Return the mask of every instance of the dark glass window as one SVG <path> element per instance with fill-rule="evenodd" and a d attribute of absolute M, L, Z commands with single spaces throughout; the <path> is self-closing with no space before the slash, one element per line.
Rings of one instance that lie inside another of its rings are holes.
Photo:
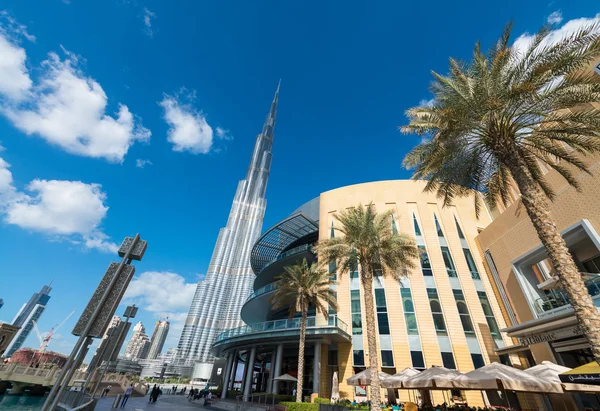
<path fill-rule="evenodd" d="M 393 354 L 393 352 L 389 350 L 382 350 L 381 352 L 382 366 L 385 367 L 394 367 Z"/>
<path fill-rule="evenodd" d="M 480 354 L 471 354 L 472 359 L 473 363 L 475 369 L 485 366 L 485 364 L 483 356 Z"/>
<path fill-rule="evenodd" d="M 512 363 L 508 354 L 500 354 L 499 357 L 500 363 L 504 364 L 505 365 L 512 366 Z"/>
<path fill-rule="evenodd" d="M 434 220 L 437 233 L 439 237 L 444 237 L 444 234 L 442 229 L 435 214 L 434 215 Z"/>
<path fill-rule="evenodd" d="M 441 353 L 443 364 L 443 366 L 450 369 L 456 369 L 456 367 L 453 355 L 451 352 L 443 352 Z"/>
<path fill-rule="evenodd" d="M 352 334 L 355 335 L 361 335 L 362 333 L 362 320 L 360 312 L 359 314 L 352 314 Z"/>
<path fill-rule="evenodd" d="M 396 217 L 392 216 L 392 233 L 394 234 L 398 234 L 398 231 L 396 223 L 395 218 Z"/>
<path fill-rule="evenodd" d="M 414 228 L 416 236 L 422 236 L 422 235 L 417 219 L 415 214 L 413 212 L 413 218 Z"/>
<path fill-rule="evenodd" d="M 330 305 L 328 308 L 328 313 L 331 317 L 331 315 L 335 315 L 337 313 Z M 334 299 L 337 300 L 337 292 L 333 292 L 334 296 Z M 332 320 L 332 318 L 329 319 Z"/>
<path fill-rule="evenodd" d="M 476 266 L 472 255 L 469 249 L 467 248 L 463 248 L 463 252 L 472 277 L 474 279 L 480 279 L 480 276 Z"/>
<path fill-rule="evenodd" d="M 458 234 L 460 239 L 466 239 L 456 218 L 455 216 L 454 218 L 457 229 Z"/>
<path fill-rule="evenodd" d="M 444 246 L 441 246 L 441 249 L 444 262 L 446 267 L 447 273 L 449 277 L 457 277 L 456 269 L 455 268 L 451 254 L 448 247 Z"/>
<path fill-rule="evenodd" d="M 438 295 L 437 290 L 433 288 L 428 288 L 427 291 L 434 324 L 436 331 L 437 335 L 447 335 L 447 331 L 442 310 Z"/>
<path fill-rule="evenodd" d="M 384 289 L 380 288 L 379 289 L 375 289 L 375 293 L 376 305 L 377 312 L 385 312 L 387 311 L 386 306 L 386 302 L 385 293 Z"/>
<path fill-rule="evenodd" d="M 352 270 L 350 273 L 350 278 L 359 278 L 359 271 L 357 270 Z"/>
<path fill-rule="evenodd" d="M 421 245 L 418 246 L 419 251 L 421 266 L 423 274 L 423 275 L 428 276 L 432 276 L 433 274 L 430 261 L 426 250 L 425 246 Z"/>
<path fill-rule="evenodd" d="M 489 300 L 485 292 L 479 291 L 478 292 L 479 299 L 482 306 L 486 319 L 491 334 L 494 339 L 501 339 L 500 331 L 492 311 Z"/>
<path fill-rule="evenodd" d="M 329 264 L 329 269 L 330 279 L 335 281 L 337 278 L 337 273 L 336 271 L 337 269 L 335 260 L 332 260 Z"/>
<path fill-rule="evenodd" d="M 410 335 L 418 335 L 418 327 L 416 317 L 414 310 L 414 306 L 413 302 L 410 288 L 404 287 L 401 290 L 401 296 L 403 304 L 404 312 L 405 319 L 407 328 L 407 333 Z"/>
<path fill-rule="evenodd" d="M 475 331 L 472 322 L 466 302 L 464 295 L 462 290 L 453 290 L 454 297 L 456 302 L 461 321 L 465 334 L 470 335 L 474 335 Z"/>
<path fill-rule="evenodd" d="M 410 335 L 418 335 L 418 327 L 415 313 L 405 313 L 405 319 L 407 327 L 407 333 Z"/>
<path fill-rule="evenodd" d="M 423 356 L 422 351 L 410 351 L 412 362 L 412 366 L 415 368 L 425 368 L 425 364 Z"/>
<path fill-rule="evenodd" d="M 353 358 L 354 366 L 363 366 L 365 365 L 364 358 L 364 351 L 362 350 L 353 350 Z"/>
<path fill-rule="evenodd" d="M 388 317 L 387 313 L 377 313 L 377 317 L 379 330 L 379 334 L 382 335 L 389 335 L 390 333 Z"/>

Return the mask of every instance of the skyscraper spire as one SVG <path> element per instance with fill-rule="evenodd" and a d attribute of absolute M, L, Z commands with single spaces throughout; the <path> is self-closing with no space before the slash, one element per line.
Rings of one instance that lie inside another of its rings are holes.
<path fill-rule="evenodd" d="M 245 180 L 239 181 L 226 226 L 220 230 L 205 279 L 198 284 L 178 345 L 178 356 L 175 364 L 181 366 L 180 371 L 184 373 L 186 368 L 194 365 L 193 378 L 209 380 L 214 358 L 210 353 L 210 349 L 216 337 L 226 329 L 243 326 L 240 316 L 241 307 L 252 291 L 252 284 L 255 276 L 250 265 L 250 251 L 261 231 L 266 205 L 265 194 L 272 161 L 272 149 L 280 86 L 278 85 L 261 133 L 257 137 Z"/>

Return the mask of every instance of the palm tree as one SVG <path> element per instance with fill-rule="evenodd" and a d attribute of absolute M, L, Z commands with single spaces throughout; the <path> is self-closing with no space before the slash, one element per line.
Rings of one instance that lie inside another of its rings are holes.
<path fill-rule="evenodd" d="M 372 410 L 380 411 L 380 389 L 377 341 L 375 321 L 373 279 L 374 275 L 392 276 L 395 280 L 405 275 L 406 269 L 414 267 L 414 260 L 418 258 L 418 250 L 413 239 L 403 234 L 396 233 L 393 229 L 393 214 L 391 210 L 377 214 L 372 203 L 364 207 L 362 204 L 333 215 L 339 224 L 334 228 L 343 235 L 318 242 L 317 251 L 322 261 L 335 261 L 340 276 L 347 272 L 360 268 L 360 279 L 364 295 L 367 342 L 371 383 L 370 387 L 372 406 Z"/>
<path fill-rule="evenodd" d="M 309 266 L 305 258 L 301 263 L 284 267 L 284 272 L 279 278 L 279 286 L 271 298 L 275 309 L 289 306 L 289 314 L 290 320 L 296 313 L 301 312 L 301 320 L 298 362 L 298 377 L 296 397 L 296 402 L 302 402 L 305 339 L 308 310 L 311 305 L 315 307 L 317 314 L 322 314 L 327 321 L 329 317 L 329 307 L 337 311 L 337 303 L 335 293 L 331 287 L 335 282 L 331 280 L 329 272 L 316 262 Z"/>
<path fill-rule="evenodd" d="M 477 43 L 472 58 L 468 63 L 450 59 L 450 73 L 445 76 L 435 73 L 431 89 L 434 96 L 433 104 L 412 108 L 406 112 L 410 124 L 401 128 L 401 132 L 418 134 L 425 138 L 404 158 L 404 166 L 415 169 L 414 178 L 428 180 L 425 190 L 437 193 L 447 206 L 456 197 L 482 192 L 486 202 L 492 207 L 500 203 L 508 206 L 515 188 L 520 192 L 522 203 L 545 249 L 590 344 L 596 361 L 600 361 L 600 318 L 575 264 L 550 212 L 549 203 L 555 195 L 544 175 L 544 168 L 556 170 L 571 186 L 578 187 L 575 171 L 590 173 L 582 157 L 600 151 L 600 112 L 589 103 L 600 101 L 600 82 L 594 72 L 585 69 L 600 55 L 600 25 L 590 25 L 554 43 L 547 27 L 537 33 L 529 45 L 522 50 L 509 44 L 511 29 L 510 23 L 493 48 L 485 54 Z M 474 195 L 476 210 L 481 210 L 481 196 Z"/>

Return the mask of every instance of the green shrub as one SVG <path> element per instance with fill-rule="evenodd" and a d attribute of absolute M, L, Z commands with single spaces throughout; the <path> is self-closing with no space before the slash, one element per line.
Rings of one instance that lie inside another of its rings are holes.
<path fill-rule="evenodd" d="M 289 402 L 281 402 L 280 405 L 286 406 L 287 410 L 288 411 L 318 411 L 319 407 L 319 404 L 315 403 L 307 403 L 301 402 L 303 403 Z"/>
<path fill-rule="evenodd" d="M 331 404 L 331 400 L 328 398 L 315 398 L 314 403 L 319 404 Z"/>

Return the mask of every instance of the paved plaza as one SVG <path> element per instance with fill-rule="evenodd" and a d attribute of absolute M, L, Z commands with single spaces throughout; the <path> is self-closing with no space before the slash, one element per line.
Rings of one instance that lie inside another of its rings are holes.
<path fill-rule="evenodd" d="M 159 397 L 156 403 L 148 403 L 148 396 L 144 397 L 131 397 L 124 408 L 117 408 L 121 410 L 132 411 L 173 410 L 174 411 L 190 411 L 194 410 L 217 411 L 264 411 L 264 408 L 252 407 L 240 402 L 219 400 L 213 401 L 213 404 L 209 406 L 203 406 L 204 400 L 188 401 L 185 396 L 163 395 Z M 95 409 L 98 411 L 105 411 L 112 410 L 112 405 L 114 401 L 114 397 L 108 397 L 99 400 Z"/>

